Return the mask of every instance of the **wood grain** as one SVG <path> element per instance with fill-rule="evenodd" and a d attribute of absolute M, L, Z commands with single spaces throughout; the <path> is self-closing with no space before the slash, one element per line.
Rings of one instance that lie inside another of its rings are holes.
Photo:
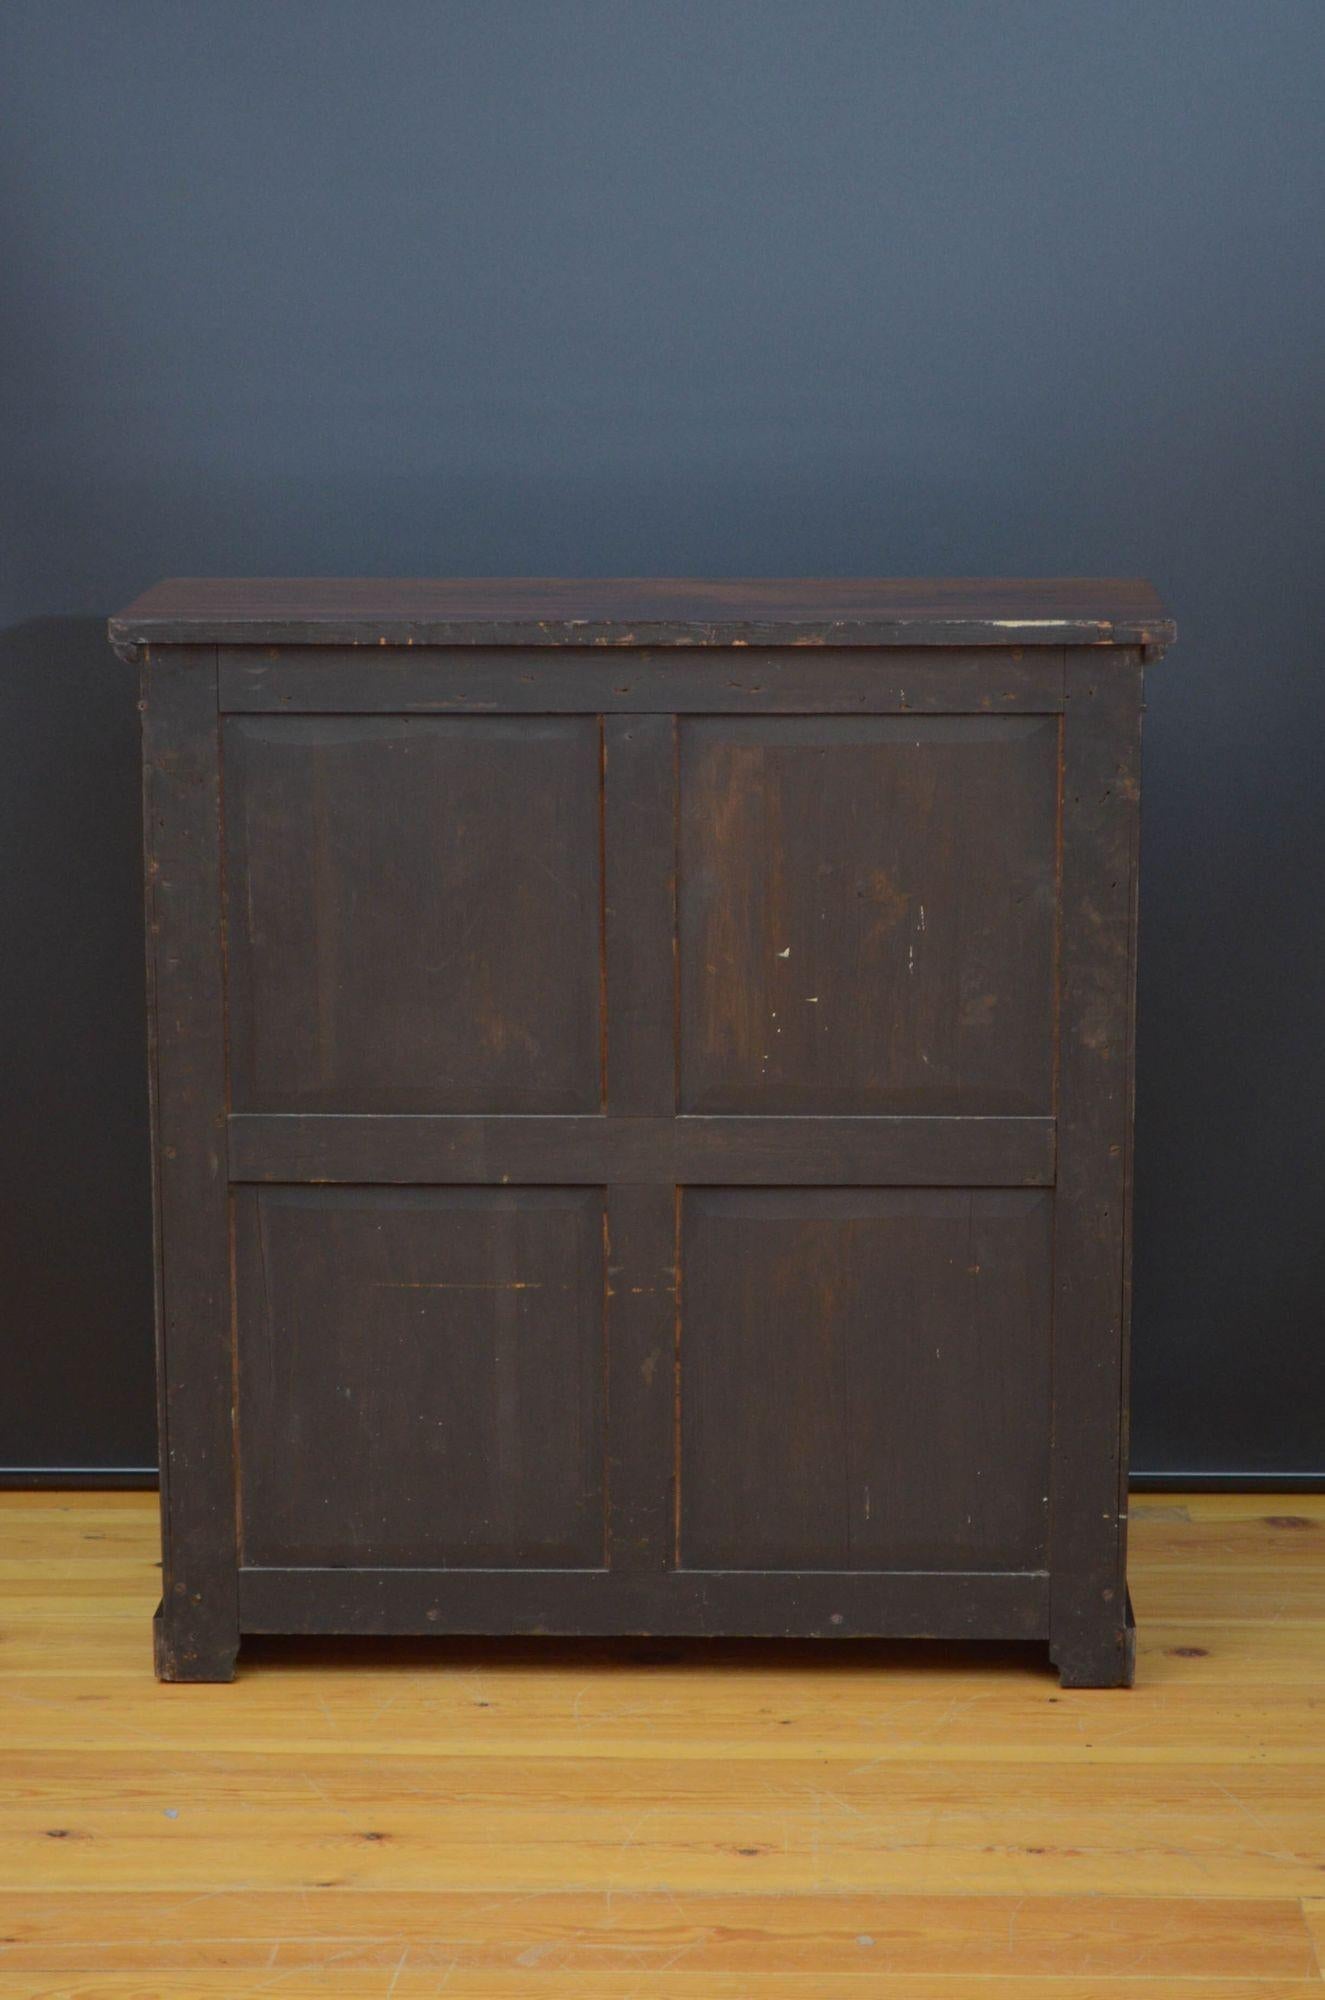
<path fill-rule="evenodd" d="M 903 718 L 795 717 L 685 718 L 680 731 L 680 1104 L 692 1113 L 1036 1115 L 1052 1111 L 1058 728 L 1056 717 L 950 716 Z"/>
<path fill-rule="evenodd" d="M 150 1495 L 0 1495 L 0 1994 L 110 2000 L 253 1995 L 558 2000 L 1058 2000 L 1305 2000 L 1323 1992 L 1316 1949 L 1325 1947 L 1325 1721 L 1310 1671 L 1325 1645 L 1325 1496 L 1168 1497 L 1133 1502 L 1131 1575 L 1143 1631 L 1137 1686 L 1127 1698 L 1060 1690 L 1037 1649 L 924 1647 L 597 1642 L 250 1642 L 232 1687 L 165 1687 L 152 1681 L 143 1621 L 159 1587 Z M 1296 1593 L 1294 1616 L 1247 1615 L 1278 1579 Z"/>
<path fill-rule="evenodd" d="M 809 1185 L 824 1183 L 926 1186 L 1046 1186 L 1054 1180 L 1054 1120 L 1047 1118 L 701 1116 L 666 1118 L 285 1114 L 239 1114 L 229 1121 L 229 1165 L 233 1180 L 401 1183 L 555 1183 Z"/>
<path fill-rule="evenodd" d="M 250 1565 L 350 1565 L 369 1562 L 463 1568 L 593 1566 L 602 1560 L 603 1206 L 601 1190 L 586 1188 L 274 1188 L 243 1190 L 236 1202 L 240 1452 L 244 1530 L 242 1560 Z"/>
<path fill-rule="evenodd" d="M 1063 707 L 1064 650 L 1050 645 L 1021 649 L 784 647 L 561 648 L 555 653 L 515 647 L 316 647 L 225 648 L 220 663 L 219 695 L 221 710 L 238 713 L 645 713 L 1053 713 Z"/>
<path fill-rule="evenodd" d="M 691 1189 L 683 1200 L 686 1259 L 680 1343 L 681 1553 L 687 1566 L 716 1569 L 1041 1570 L 1045 1567 L 1050 1379 L 1049 1245 L 1052 1199 L 1034 1191 Z"/>
<path fill-rule="evenodd" d="M 588 717 L 229 717 L 224 726 L 232 1102 L 235 1108 L 267 1111 L 593 1113 L 601 1106 L 599 731 Z"/>
<path fill-rule="evenodd" d="M 676 892 L 675 786 L 676 722 L 670 714 L 634 717 L 606 716 L 603 725 L 603 839 L 604 1109 L 614 1115 L 655 1115 L 670 1119 L 676 1108 L 675 896 Z"/>

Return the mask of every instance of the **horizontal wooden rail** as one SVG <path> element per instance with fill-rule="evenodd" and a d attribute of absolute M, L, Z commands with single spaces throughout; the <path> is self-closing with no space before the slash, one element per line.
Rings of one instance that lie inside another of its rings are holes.
<path fill-rule="evenodd" d="M 957 1638 L 1034 1639 L 1047 1636 L 1048 1578 L 1044 1572 L 888 1572 L 672 1571 L 662 1591 L 657 1579 L 602 1570 L 573 1571 L 276 1567 L 240 1569 L 240 1627 L 250 1633 L 400 1634 L 574 1632 L 580 1635 L 623 1633 L 841 1637 L 875 1635 Z"/>
<path fill-rule="evenodd" d="M 856 648 L 571 649 L 558 651 L 552 672 L 547 652 L 514 648 L 318 648 L 226 649 L 219 660 L 219 706 L 234 713 L 356 713 L 613 712 L 902 714 L 1058 712 L 1064 707 L 1064 650 L 1050 645 L 1019 652 L 959 647 L 884 651 Z"/>
<path fill-rule="evenodd" d="M 1055 1121 L 1046 1117 L 825 1117 L 681 1116 L 677 1117 L 376 1115 L 241 1113 L 229 1118 L 229 1172 L 233 1181 L 428 1184 L 596 1184 L 1048 1186 L 1054 1178 Z"/>

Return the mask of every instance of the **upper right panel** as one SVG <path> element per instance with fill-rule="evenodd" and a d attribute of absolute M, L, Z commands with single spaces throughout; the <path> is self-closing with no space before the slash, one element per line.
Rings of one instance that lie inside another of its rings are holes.
<path fill-rule="evenodd" d="M 680 724 L 680 1108 L 693 1113 L 1043 1115 L 1052 1111 L 1058 796 L 1057 716 L 689 718 Z"/>

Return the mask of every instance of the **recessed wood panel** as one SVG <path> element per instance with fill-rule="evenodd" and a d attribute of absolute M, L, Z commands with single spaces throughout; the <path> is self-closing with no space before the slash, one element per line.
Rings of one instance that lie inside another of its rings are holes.
<path fill-rule="evenodd" d="M 1028 1191 L 695 1189 L 683 1203 L 680 1338 L 680 1554 L 685 1567 L 712 1569 L 880 1569 L 1028 1570 L 1044 1564 L 1050 1426 L 1050 1195 Z"/>
<path fill-rule="evenodd" d="M 1033 1114 L 1051 1110 L 1058 724 L 1052 717 L 695 718 L 682 724 L 680 778 L 680 1034 L 682 1107 L 693 1112 Z"/>
<path fill-rule="evenodd" d="M 232 718 L 225 725 L 225 803 L 228 837 L 227 913 L 233 1102 L 238 1109 L 332 1111 L 585 1112 L 601 1106 L 599 728 L 591 718 L 298 717 Z"/>
<path fill-rule="evenodd" d="M 246 1562 L 505 1567 L 598 1567 L 603 1559 L 603 1203 L 600 1189 L 273 1189 L 243 1191 L 236 1199 L 242 1537 Z"/>

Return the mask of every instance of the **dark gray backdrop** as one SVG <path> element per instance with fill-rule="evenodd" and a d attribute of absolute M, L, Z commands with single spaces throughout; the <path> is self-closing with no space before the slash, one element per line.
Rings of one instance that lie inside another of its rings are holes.
<path fill-rule="evenodd" d="M 1135 1338 L 1137 1465 L 1178 1471 L 1319 1469 L 1325 1404 L 1321 706 L 1325 19 L 1321 0 L 1042 0 L 602 0 L 254 0 L 5 0 L 0 7 L 0 150 L 8 185 L 0 362 L 3 887 L 0 1463 L 145 1466 L 153 1455 L 134 677 L 103 646 L 103 617 L 163 573 L 1150 573 L 1180 619 L 1180 646 L 1152 676 L 1146 754 Z"/>

